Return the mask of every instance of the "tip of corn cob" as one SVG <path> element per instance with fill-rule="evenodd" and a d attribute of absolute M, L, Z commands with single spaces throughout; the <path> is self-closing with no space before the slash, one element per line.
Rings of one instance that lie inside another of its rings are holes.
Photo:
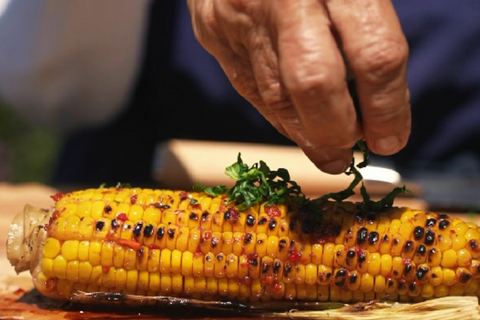
<path fill-rule="evenodd" d="M 35 208 L 29 205 L 26 205 L 23 212 L 16 215 L 10 226 L 8 236 L 6 247 L 7 247 L 7 258 L 18 274 L 18 273 L 31 269 L 31 257 L 34 256 L 35 252 L 38 248 L 34 241 L 41 232 L 42 234 L 42 226 L 45 219 L 48 219 L 49 211 L 44 209 Z"/>

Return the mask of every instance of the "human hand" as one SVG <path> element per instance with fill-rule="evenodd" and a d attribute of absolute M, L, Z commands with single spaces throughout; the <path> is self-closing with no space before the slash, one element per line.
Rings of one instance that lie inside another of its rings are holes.
<path fill-rule="evenodd" d="M 361 1 L 331 0 L 187 0 L 196 37 L 199 41 L 218 61 L 236 90 L 261 112 L 266 119 L 282 133 L 297 143 L 316 166 L 327 173 L 342 173 L 351 163 L 351 148 L 357 140 L 364 138 L 370 150 L 381 155 L 391 155 L 404 147 L 410 134 L 411 116 L 406 74 L 408 47 L 390 0 L 365 0 Z M 361 121 L 355 110 L 347 85 L 347 64 L 356 81 L 356 89 L 360 103 Z"/>

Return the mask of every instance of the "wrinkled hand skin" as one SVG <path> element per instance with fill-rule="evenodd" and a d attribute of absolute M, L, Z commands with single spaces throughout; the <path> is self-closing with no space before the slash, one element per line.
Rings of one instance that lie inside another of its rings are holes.
<path fill-rule="evenodd" d="M 218 61 L 236 90 L 263 114 L 265 118 L 283 134 L 296 142 L 315 165 L 323 171 L 334 174 L 343 172 L 351 162 L 351 148 L 357 140 L 364 138 L 370 150 L 381 155 L 389 155 L 397 152 L 405 146 L 410 133 L 411 115 L 406 73 L 408 54 L 408 46 L 392 4 L 388 0 L 188 0 L 194 31 L 197 39 Z M 349 72 L 355 77 L 362 121 L 357 114 L 347 87 L 347 64 Z"/>

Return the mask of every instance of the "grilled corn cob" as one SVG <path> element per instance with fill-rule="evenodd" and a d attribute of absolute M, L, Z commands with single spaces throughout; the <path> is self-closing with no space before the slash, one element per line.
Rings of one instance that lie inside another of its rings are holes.
<path fill-rule="evenodd" d="M 477 225 L 443 215 L 395 207 L 379 212 L 363 212 L 356 204 L 349 202 L 327 202 L 319 207 L 319 215 L 315 216 L 294 204 L 256 205 L 240 212 L 222 196 L 214 197 L 204 193 L 133 188 L 101 188 L 54 195 L 55 204 L 51 212 L 27 207 L 26 214 L 17 216 L 10 229 L 8 244 L 8 257 L 18 272 L 30 269 L 37 289 L 45 295 L 60 299 L 69 299 L 75 290 L 87 292 L 106 292 L 152 296 L 164 295 L 208 299 L 224 299 L 246 301 L 277 299 L 350 302 L 366 301 L 377 299 L 410 302 L 451 295 L 480 295 L 480 232 Z"/>

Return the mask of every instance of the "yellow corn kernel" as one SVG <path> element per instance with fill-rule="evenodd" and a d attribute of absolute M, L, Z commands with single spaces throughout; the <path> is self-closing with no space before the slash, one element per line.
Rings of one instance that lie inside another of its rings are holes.
<path fill-rule="evenodd" d="M 294 281 L 297 284 L 303 284 L 305 281 L 305 273 L 306 275 L 305 265 L 301 264 L 297 264 L 295 268 L 296 269 L 296 273 Z"/>
<path fill-rule="evenodd" d="M 456 275 L 454 270 L 447 268 L 443 268 L 443 278 L 444 282 L 443 283 L 447 286 L 451 286 L 455 284 L 456 280 Z"/>
<path fill-rule="evenodd" d="M 126 288 L 127 278 L 127 270 L 126 270 L 123 268 L 115 268 L 115 289 L 118 290 L 122 290 Z"/>
<path fill-rule="evenodd" d="M 102 242 L 98 241 L 92 241 L 90 242 L 89 251 L 89 260 L 92 265 L 93 266 L 100 265 L 101 257 Z"/>
<path fill-rule="evenodd" d="M 170 272 L 174 274 L 178 274 L 181 273 L 182 261 L 182 252 L 176 249 L 171 252 L 171 263 Z M 163 255 L 163 251 L 165 251 L 164 249 L 162 252 Z"/>
<path fill-rule="evenodd" d="M 329 267 L 333 267 L 333 261 L 335 253 L 335 245 L 331 243 L 327 243 L 324 245 L 323 252 L 322 262 L 325 266 Z"/>
<path fill-rule="evenodd" d="M 367 272 L 372 275 L 375 276 L 379 274 L 380 274 L 381 264 L 381 255 L 378 253 L 373 253 L 369 255 L 369 259 Z"/>
<path fill-rule="evenodd" d="M 374 276 L 373 276 L 368 273 L 364 273 L 361 277 L 360 290 L 365 293 L 368 292 L 372 291 L 374 287 Z"/>
<path fill-rule="evenodd" d="M 209 295 L 216 295 L 218 291 L 218 284 L 217 279 L 209 277 L 207 277 L 206 280 L 206 293 Z"/>
<path fill-rule="evenodd" d="M 204 260 L 204 256 L 201 254 L 197 254 L 197 253 L 193 255 L 192 272 L 193 276 L 197 277 L 201 277 L 204 276 L 204 266 L 203 262 Z"/>
<path fill-rule="evenodd" d="M 90 209 L 90 215 L 91 219 L 95 221 L 103 217 L 106 206 L 104 201 L 94 201 Z M 113 216 L 113 214 L 111 218 L 115 217 Z"/>
<path fill-rule="evenodd" d="M 226 268 L 225 273 L 228 278 L 233 278 L 238 276 L 238 257 L 234 254 L 232 253 L 227 256 L 226 257 Z"/>
<path fill-rule="evenodd" d="M 182 252 L 187 251 L 188 246 L 188 242 L 189 238 L 190 230 L 188 227 L 183 227 L 179 230 L 179 234 L 177 240 L 176 249 L 180 250 Z M 196 252 L 196 247 L 195 250 L 189 251 L 192 252 Z"/>
<path fill-rule="evenodd" d="M 150 250 L 147 263 L 147 270 L 152 273 L 158 272 L 159 271 L 160 255 L 160 250 L 158 249 L 152 249 L 154 250 Z"/>
<path fill-rule="evenodd" d="M 92 271 L 93 268 L 89 261 L 81 261 L 79 262 L 78 271 L 79 276 L 78 281 L 81 283 L 90 283 Z"/>
<path fill-rule="evenodd" d="M 228 294 L 228 279 L 226 278 L 220 278 L 222 279 L 218 279 L 218 294 L 221 296 L 227 296 Z"/>
<path fill-rule="evenodd" d="M 127 274 L 126 289 L 131 291 L 135 291 L 137 289 L 137 285 L 139 278 L 139 274 L 138 270 L 133 269 L 131 270 L 127 270 Z"/>
<path fill-rule="evenodd" d="M 114 267 L 104 267 L 103 269 L 102 286 L 106 287 L 107 288 L 114 288 L 116 283 L 116 271 Z"/>
<path fill-rule="evenodd" d="M 144 290 L 148 290 L 149 284 L 149 279 L 150 275 L 148 271 L 146 270 L 143 270 L 139 271 L 138 281 L 138 285 L 137 289 Z"/>
<path fill-rule="evenodd" d="M 442 253 L 437 249 L 436 248 L 432 248 L 428 251 L 428 255 L 427 262 L 430 267 L 432 267 L 439 266 L 441 262 L 442 257 Z"/>
<path fill-rule="evenodd" d="M 272 258 L 273 259 L 277 257 L 278 247 L 278 240 L 279 240 L 277 236 L 269 236 L 267 239 L 267 243 L 266 254 Z"/>
<path fill-rule="evenodd" d="M 172 294 L 173 290 L 172 283 L 172 276 L 169 274 L 165 274 L 161 273 L 160 276 L 160 292 L 163 294 Z M 176 277 L 182 279 L 181 276 L 182 275 L 176 275 Z M 183 289 L 182 287 L 180 290 Z"/>
<path fill-rule="evenodd" d="M 310 263 L 306 266 L 305 271 L 305 283 L 308 285 L 312 285 L 316 283 L 317 276 L 318 272 L 317 269 L 317 265 L 313 263 Z"/>
<path fill-rule="evenodd" d="M 257 253 L 259 257 L 262 257 L 266 255 L 267 241 L 267 235 L 263 233 L 261 234 L 257 234 L 256 237 L 257 241 L 256 242 L 256 250 L 255 248 L 256 255 Z"/>
<path fill-rule="evenodd" d="M 347 267 L 346 262 L 347 248 L 342 244 L 336 244 L 335 247 L 334 251 L 335 253 L 334 261 L 334 265 L 336 268 L 340 267 L 345 268 Z"/>
<path fill-rule="evenodd" d="M 107 242 L 107 241 L 102 243 L 101 255 L 100 264 L 103 266 L 112 266 L 113 264 L 113 260 L 114 252 L 113 254 L 115 243 L 113 242 Z"/>
<path fill-rule="evenodd" d="M 42 258 L 41 265 L 42 271 L 47 278 L 51 278 L 55 277 L 55 274 L 53 268 L 53 260 L 50 258 L 44 258 L 46 257 Z"/>
<path fill-rule="evenodd" d="M 43 256 L 46 258 L 55 258 L 61 251 L 61 246 L 60 242 L 56 238 L 48 237 L 45 241 L 43 248 Z"/>
<path fill-rule="evenodd" d="M 212 277 L 214 274 L 215 261 L 216 257 L 215 256 L 211 251 L 204 256 L 204 272 L 205 277 Z"/>
<path fill-rule="evenodd" d="M 317 295 L 318 293 L 317 297 L 318 301 L 327 301 L 329 300 L 330 292 L 330 287 L 327 285 L 320 285 L 319 287 L 318 285 Z"/>
<path fill-rule="evenodd" d="M 455 250 L 451 249 L 444 251 L 443 254 L 442 260 L 441 262 L 441 266 L 447 268 L 453 268 L 457 266 L 457 254 Z"/>
<path fill-rule="evenodd" d="M 466 249 L 464 248 L 457 251 L 457 263 L 459 267 L 467 267 L 471 265 L 472 263 L 472 256 L 470 252 Z"/>
<path fill-rule="evenodd" d="M 376 275 L 375 277 L 374 275 L 374 291 L 377 293 L 381 293 L 386 291 L 386 280 L 384 276 L 380 275 Z"/>
<path fill-rule="evenodd" d="M 66 277 L 66 271 L 67 261 L 62 255 L 58 255 L 53 261 L 53 271 L 56 277 L 60 279 L 65 279 Z"/>
<path fill-rule="evenodd" d="M 184 252 L 183 252 L 181 260 L 181 271 L 182 275 L 186 276 L 186 277 L 191 275 L 192 274 L 193 264 L 193 253 L 188 251 Z"/>
<path fill-rule="evenodd" d="M 324 265 L 320 265 L 319 264 L 318 269 L 317 283 L 321 285 L 328 285 L 333 275 L 333 271 L 331 267 Z M 284 282 L 286 282 L 288 283 L 286 278 L 284 276 Z"/>
<path fill-rule="evenodd" d="M 137 253 L 134 249 L 130 248 L 125 248 L 124 246 L 124 268 L 128 270 L 136 269 Z"/>
<path fill-rule="evenodd" d="M 233 233 L 229 231 L 222 233 L 222 253 L 226 255 L 232 253 L 233 249 Z"/>
<path fill-rule="evenodd" d="M 160 209 L 158 209 L 152 206 L 150 206 L 146 208 L 143 213 L 143 219 L 146 223 L 150 223 L 159 224 L 161 220 L 161 213 Z M 141 204 L 139 204 L 139 207 L 141 207 Z"/>
<path fill-rule="evenodd" d="M 77 260 L 73 261 L 68 261 L 66 267 L 66 279 L 70 280 L 68 281 L 77 282 L 79 279 L 79 261 Z"/>

